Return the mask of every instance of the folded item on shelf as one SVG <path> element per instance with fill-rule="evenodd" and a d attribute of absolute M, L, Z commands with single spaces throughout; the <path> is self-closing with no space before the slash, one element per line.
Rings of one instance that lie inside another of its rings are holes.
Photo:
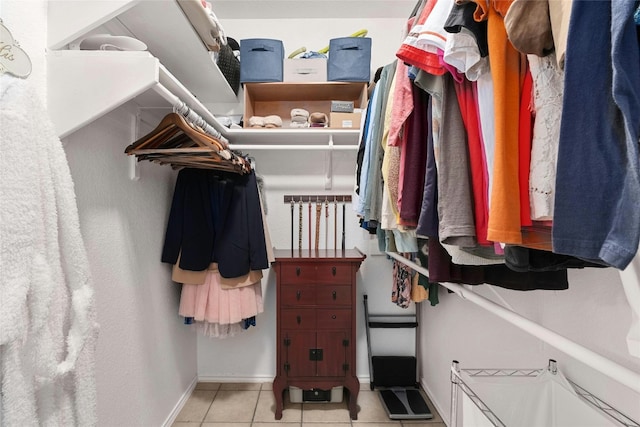
<path fill-rule="evenodd" d="M 226 127 L 230 127 L 232 123 L 232 121 L 230 117 L 226 116 L 216 116 L 216 120 L 221 124 Z"/>
<path fill-rule="evenodd" d="M 228 128 L 241 128 L 241 126 L 239 126 L 240 120 L 241 122 L 242 116 L 240 115 L 231 115 L 227 116 L 215 116 L 216 120 L 222 125 Z"/>
<path fill-rule="evenodd" d="M 328 124 L 328 118 L 326 114 L 321 112 L 315 112 L 310 114 L 309 118 L 310 126 L 313 127 L 326 127 Z"/>
<path fill-rule="evenodd" d="M 178 0 L 178 3 L 190 22 L 192 26 L 208 49 L 208 50 L 218 52 L 221 45 L 227 44 L 225 33 L 217 17 L 213 11 L 210 3 L 199 0 Z"/>
<path fill-rule="evenodd" d="M 308 123 L 309 113 L 307 110 L 300 108 L 295 108 L 291 110 L 291 118 L 290 127 L 295 128 L 305 128 L 309 127 L 309 121 Z"/>
<path fill-rule="evenodd" d="M 95 34 L 85 38 L 80 42 L 79 47 L 82 50 L 105 50 L 128 51 L 143 51 L 147 50 L 147 45 L 143 42 L 135 38 L 127 36 L 115 36 L 108 34 Z"/>
<path fill-rule="evenodd" d="M 267 128 L 275 128 L 282 127 L 282 120 L 280 116 L 276 115 L 270 115 L 265 117 L 264 118 L 264 127 Z"/>
<path fill-rule="evenodd" d="M 291 110 L 291 117 L 292 121 L 294 120 L 297 122 L 301 122 L 302 120 L 307 121 L 308 117 L 309 117 L 309 113 L 307 110 L 300 108 L 295 108 Z"/>
<path fill-rule="evenodd" d="M 253 116 L 249 118 L 249 127 L 255 128 L 258 127 L 264 127 L 265 125 L 265 118 L 260 116 Z"/>
<path fill-rule="evenodd" d="M 290 126 L 292 128 L 308 128 L 310 125 L 308 121 L 301 122 L 297 122 L 291 121 Z"/>

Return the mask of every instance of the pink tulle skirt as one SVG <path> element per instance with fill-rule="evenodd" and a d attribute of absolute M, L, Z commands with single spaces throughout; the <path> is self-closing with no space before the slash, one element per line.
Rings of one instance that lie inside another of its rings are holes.
<path fill-rule="evenodd" d="M 229 289 L 223 289 L 220 285 L 220 276 L 218 270 L 210 270 L 207 274 L 205 284 L 199 285 L 182 284 L 182 288 L 179 315 L 186 317 L 192 317 L 199 322 L 207 322 L 222 325 L 228 325 L 237 323 L 263 312 L 263 303 L 261 282 L 259 281 L 252 285 Z"/>

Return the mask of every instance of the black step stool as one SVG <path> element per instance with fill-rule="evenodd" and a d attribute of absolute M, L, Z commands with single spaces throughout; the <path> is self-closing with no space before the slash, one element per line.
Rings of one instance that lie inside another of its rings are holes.
<path fill-rule="evenodd" d="M 417 358 L 413 356 L 372 356 L 370 329 L 375 328 L 418 328 L 417 315 L 370 315 L 368 308 L 368 298 L 365 293 L 364 300 L 365 322 L 370 375 L 370 390 L 380 387 L 379 393 L 384 407 L 390 419 L 395 420 L 422 419 L 432 419 L 433 415 L 419 390 L 419 385 L 417 381 Z"/>

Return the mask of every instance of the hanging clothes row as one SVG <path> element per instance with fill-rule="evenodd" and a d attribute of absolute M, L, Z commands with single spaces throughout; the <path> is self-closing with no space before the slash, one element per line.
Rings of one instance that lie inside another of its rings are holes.
<path fill-rule="evenodd" d="M 174 104 L 174 112 L 167 114 L 153 130 L 128 146 L 124 153 L 137 156 L 138 161 L 147 160 L 181 169 L 178 173 L 162 256 L 162 262 L 173 264 L 172 280 L 182 285 L 179 314 L 184 317 L 186 324 L 194 324 L 206 336 L 222 338 L 232 336 L 256 324 L 255 316 L 263 311 L 262 288 L 262 269 L 269 268 L 269 262 L 274 260 L 257 185 L 257 179 L 250 160 L 239 153 L 231 150 L 227 140 L 201 117 L 177 98 Z"/>
<path fill-rule="evenodd" d="M 640 235 L 640 171 L 638 148 L 640 129 L 640 66 L 637 28 L 633 18 L 636 2 L 545 1 L 505 0 L 483 1 L 423 0 L 408 21 L 405 38 L 397 52 L 397 60 L 383 67 L 369 102 L 361 145 L 356 181 L 357 202 L 353 204 L 363 227 L 378 235 L 381 250 L 418 253 L 418 237 L 428 238 L 430 280 L 469 283 L 492 283 L 514 289 L 567 289 L 566 268 L 603 267 L 625 268 L 637 251 Z M 456 270 L 472 266 L 477 276 L 471 277 Z"/>
<path fill-rule="evenodd" d="M 219 337 L 230 336 L 255 324 L 255 316 L 263 311 L 261 280 L 263 269 L 267 269 L 274 259 L 266 221 L 255 172 L 243 175 L 215 170 L 184 168 L 178 174 L 162 252 L 162 261 L 173 265 L 172 279 L 183 284 L 179 314 L 187 319 L 186 324 L 195 320 L 205 335 Z"/>

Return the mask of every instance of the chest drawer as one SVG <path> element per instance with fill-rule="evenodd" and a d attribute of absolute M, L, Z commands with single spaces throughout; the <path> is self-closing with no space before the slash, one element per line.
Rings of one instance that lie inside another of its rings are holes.
<path fill-rule="evenodd" d="M 280 272 L 281 276 L 279 280 L 281 284 L 316 283 L 351 284 L 351 268 L 350 264 L 338 263 L 308 263 L 302 262 L 300 263 L 289 263 L 283 264 L 280 268 Z"/>
<path fill-rule="evenodd" d="M 351 325 L 351 309 L 317 309 L 317 329 L 350 329 Z"/>
<path fill-rule="evenodd" d="M 316 329 L 316 311 L 312 309 L 283 309 L 281 312 L 281 327 L 288 329 Z"/>
<path fill-rule="evenodd" d="M 280 287 L 280 295 L 281 301 L 284 306 L 295 306 L 314 305 L 316 302 L 316 287 L 312 285 L 288 285 Z"/>
<path fill-rule="evenodd" d="M 316 301 L 318 305 L 324 305 L 333 306 L 338 305 L 343 306 L 347 306 L 351 305 L 351 286 L 336 286 L 328 284 L 316 286 Z"/>
<path fill-rule="evenodd" d="M 289 263 L 283 264 L 280 268 L 281 277 L 279 279 L 281 284 L 313 283 L 316 277 L 316 265 L 313 263 Z"/>
<path fill-rule="evenodd" d="M 342 263 L 318 263 L 316 273 L 316 283 L 323 284 L 329 283 L 332 284 L 343 284 L 347 285 L 351 283 L 351 265 Z"/>

